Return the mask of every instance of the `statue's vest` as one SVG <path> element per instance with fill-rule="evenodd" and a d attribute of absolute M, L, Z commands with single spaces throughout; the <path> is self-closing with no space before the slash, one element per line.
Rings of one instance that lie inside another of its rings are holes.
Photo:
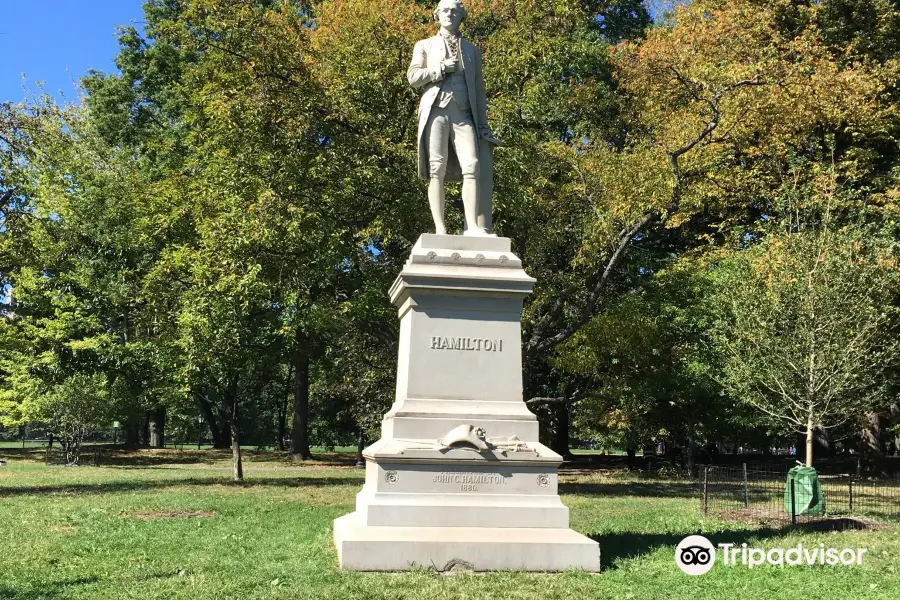
<path fill-rule="evenodd" d="M 463 112 L 471 112 L 468 95 L 468 89 L 465 74 L 462 68 L 447 76 L 442 83 L 438 99 L 438 106 L 442 108 L 446 107 L 452 99 Z"/>

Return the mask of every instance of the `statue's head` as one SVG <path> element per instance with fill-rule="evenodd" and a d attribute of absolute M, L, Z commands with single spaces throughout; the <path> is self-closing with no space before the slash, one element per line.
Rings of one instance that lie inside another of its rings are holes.
<path fill-rule="evenodd" d="M 459 0 L 441 0 L 433 12 L 436 21 L 443 27 L 450 30 L 458 29 L 459 25 L 467 18 L 467 12 L 465 8 Z"/>

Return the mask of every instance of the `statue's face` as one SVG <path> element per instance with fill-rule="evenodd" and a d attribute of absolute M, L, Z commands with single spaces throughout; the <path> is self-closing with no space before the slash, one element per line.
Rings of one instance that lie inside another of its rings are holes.
<path fill-rule="evenodd" d="M 436 10 L 438 21 L 442 27 L 453 32 L 458 29 L 463 19 L 463 8 L 458 2 L 441 2 Z"/>

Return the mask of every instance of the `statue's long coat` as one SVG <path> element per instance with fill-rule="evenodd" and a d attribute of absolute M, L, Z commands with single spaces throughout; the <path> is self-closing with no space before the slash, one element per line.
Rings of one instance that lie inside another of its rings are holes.
<path fill-rule="evenodd" d="M 433 37 L 419 41 L 415 46 L 410 66 L 407 73 L 408 80 L 411 86 L 422 91 L 418 114 L 418 141 L 419 175 L 422 179 L 429 180 L 430 173 L 428 140 L 423 139 L 431 110 L 438 96 L 443 80 L 440 69 L 441 63 L 449 57 L 445 43 L 440 34 Z M 460 44 L 461 61 L 467 84 L 469 101 L 477 140 L 482 129 L 487 126 L 487 109 L 481 52 L 479 48 L 462 38 Z M 449 152 L 446 180 L 459 182 L 462 178 L 458 159 L 451 143 Z M 476 152 L 480 155 L 482 150 L 477 147 Z"/>

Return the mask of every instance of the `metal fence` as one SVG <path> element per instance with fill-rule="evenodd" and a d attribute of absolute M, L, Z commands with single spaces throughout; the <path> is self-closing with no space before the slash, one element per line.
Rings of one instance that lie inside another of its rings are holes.
<path fill-rule="evenodd" d="M 900 518 L 900 479 L 880 479 L 863 477 L 855 474 L 831 475 L 819 474 L 819 488 L 824 497 L 825 509 L 822 515 L 801 515 L 799 492 L 788 480 L 786 471 L 776 466 L 772 468 L 745 464 L 738 466 L 700 466 L 700 500 L 702 514 L 731 519 L 792 523 L 846 516 L 885 518 Z"/>

